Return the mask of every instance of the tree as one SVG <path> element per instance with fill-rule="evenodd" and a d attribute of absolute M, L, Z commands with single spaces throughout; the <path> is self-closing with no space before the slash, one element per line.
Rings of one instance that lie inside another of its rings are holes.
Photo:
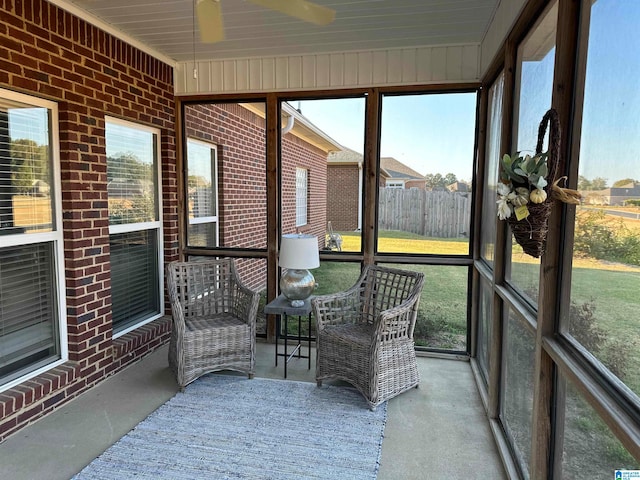
<path fill-rule="evenodd" d="M 607 185 L 608 179 L 601 177 L 597 177 L 592 180 L 592 190 L 602 190 L 608 188 Z"/>
<path fill-rule="evenodd" d="M 441 174 L 437 173 L 438 174 L 429 174 L 425 175 L 425 184 L 427 189 L 434 189 L 440 187 L 444 187 L 444 178 Z"/>
<path fill-rule="evenodd" d="M 455 174 L 451 173 L 447 173 L 444 178 L 444 185 L 447 186 L 457 182 L 458 180 Z"/>
<path fill-rule="evenodd" d="M 116 155 L 108 158 L 108 162 L 109 168 L 107 169 L 108 181 L 111 181 L 117 178 L 122 179 L 130 180 L 134 179 L 139 180 L 151 180 L 153 176 L 152 166 L 151 165 L 140 160 L 135 154 L 129 153 L 119 153 Z"/>
<path fill-rule="evenodd" d="M 607 183 L 608 179 L 601 177 L 597 177 L 592 180 L 590 180 L 585 177 L 581 175 L 578 178 L 578 190 L 603 190 L 608 188 Z"/>
<path fill-rule="evenodd" d="M 620 179 L 613 183 L 612 187 L 623 187 L 629 184 L 633 184 L 637 182 L 635 179 L 627 178 L 623 179 Z"/>
<path fill-rule="evenodd" d="M 592 190 L 592 182 L 585 177 L 581 175 L 578 178 L 578 185 L 577 183 L 578 190 Z"/>
<path fill-rule="evenodd" d="M 49 170 L 49 148 L 45 145 L 38 145 L 35 141 L 28 139 L 18 139 L 11 141 L 11 158 L 12 184 L 22 193 L 29 193 L 38 179 L 50 185 Z"/>

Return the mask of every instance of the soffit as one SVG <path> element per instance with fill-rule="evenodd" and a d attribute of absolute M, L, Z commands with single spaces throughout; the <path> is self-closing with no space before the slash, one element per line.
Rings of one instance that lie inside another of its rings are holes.
<path fill-rule="evenodd" d="M 194 33 L 193 0 L 50 0 L 56 4 L 87 20 L 120 36 L 149 52 L 176 62 L 255 57 L 295 55 L 411 47 L 481 43 L 500 0 L 313 0 L 317 3 L 336 10 L 336 20 L 328 26 L 316 26 L 241 0 L 221 0 L 226 39 L 216 44 L 202 44 Z"/>

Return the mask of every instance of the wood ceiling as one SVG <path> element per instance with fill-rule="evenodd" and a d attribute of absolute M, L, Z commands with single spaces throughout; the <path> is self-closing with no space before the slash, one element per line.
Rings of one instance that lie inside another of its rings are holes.
<path fill-rule="evenodd" d="M 205 45 L 199 41 L 195 22 L 196 33 L 194 42 L 193 0 L 50 0 L 99 25 L 105 25 L 146 47 L 150 50 L 176 62 L 202 60 L 307 54 L 424 46 L 467 44 L 481 42 L 500 0 L 313 0 L 317 3 L 336 10 L 336 20 L 328 26 L 316 26 L 242 0 L 221 0 L 226 40 L 219 43 Z"/>

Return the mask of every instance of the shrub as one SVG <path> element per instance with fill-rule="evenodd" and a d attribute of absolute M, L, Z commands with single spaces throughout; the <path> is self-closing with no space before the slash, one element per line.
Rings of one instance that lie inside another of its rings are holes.
<path fill-rule="evenodd" d="M 574 244 L 574 253 L 594 258 L 620 262 L 635 265 L 640 265 L 640 239 L 634 232 L 630 231 L 621 219 L 612 220 L 607 218 L 603 210 L 591 210 L 580 212 L 576 218 L 576 226 Z"/>
<path fill-rule="evenodd" d="M 596 357 L 600 359 L 605 366 L 615 375 L 622 380 L 624 380 L 628 364 L 629 355 L 633 345 L 626 340 L 618 339 L 609 340 L 607 333 L 597 325 L 594 300 L 593 299 L 580 305 L 573 301 L 570 303 L 569 318 L 569 333 L 583 346 Z"/>
<path fill-rule="evenodd" d="M 601 328 L 597 326 L 595 316 L 595 305 L 592 300 L 579 305 L 573 301 L 570 303 L 569 316 L 569 333 L 585 347 L 586 349 L 595 354 L 601 350 L 606 341 L 606 333 Z"/>

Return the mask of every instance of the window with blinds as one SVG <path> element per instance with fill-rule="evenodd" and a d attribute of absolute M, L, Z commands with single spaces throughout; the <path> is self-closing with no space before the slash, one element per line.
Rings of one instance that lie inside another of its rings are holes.
<path fill-rule="evenodd" d="M 197 140 L 187 139 L 187 161 L 188 221 L 187 240 L 189 246 L 212 247 L 219 246 L 218 202 L 217 187 L 217 175 L 216 146 Z"/>
<path fill-rule="evenodd" d="M 308 191 L 308 171 L 303 168 L 296 168 L 296 226 L 302 226 L 307 224 L 307 213 Z"/>
<path fill-rule="evenodd" d="M 161 250 L 161 227 L 159 202 L 160 194 L 158 151 L 159 132 L 155 129 L 119 120 L 108 118 L 105 126 L 109 209 L 112 310 L 112 321 L 115 334 L 121 335 L 162 315 L 163 309 L 161 298 L 162 287 Z"/>
<path fill-rule="evenodd" d="M 124 325 L 135 324 L 158 313 L 159 305 L 159 282 L 157 233 L 153 230 L 143 230 L 127 233 L 110 235 L 112 300 L 112 320 L 114 325 Z"/>
<path fill-rule="evenodd" d="M 0 389 L 8 388 L 43 369 L 66 360 L 66 343 L 61 334 L 64 330 L 64 299 L 58 292 L 63 279 L 57 258 L 62 258 L 62 233 L 59 229 L 59 177 L 56 142 L 57 109 L 55 103 L 0 89 Z"/>

